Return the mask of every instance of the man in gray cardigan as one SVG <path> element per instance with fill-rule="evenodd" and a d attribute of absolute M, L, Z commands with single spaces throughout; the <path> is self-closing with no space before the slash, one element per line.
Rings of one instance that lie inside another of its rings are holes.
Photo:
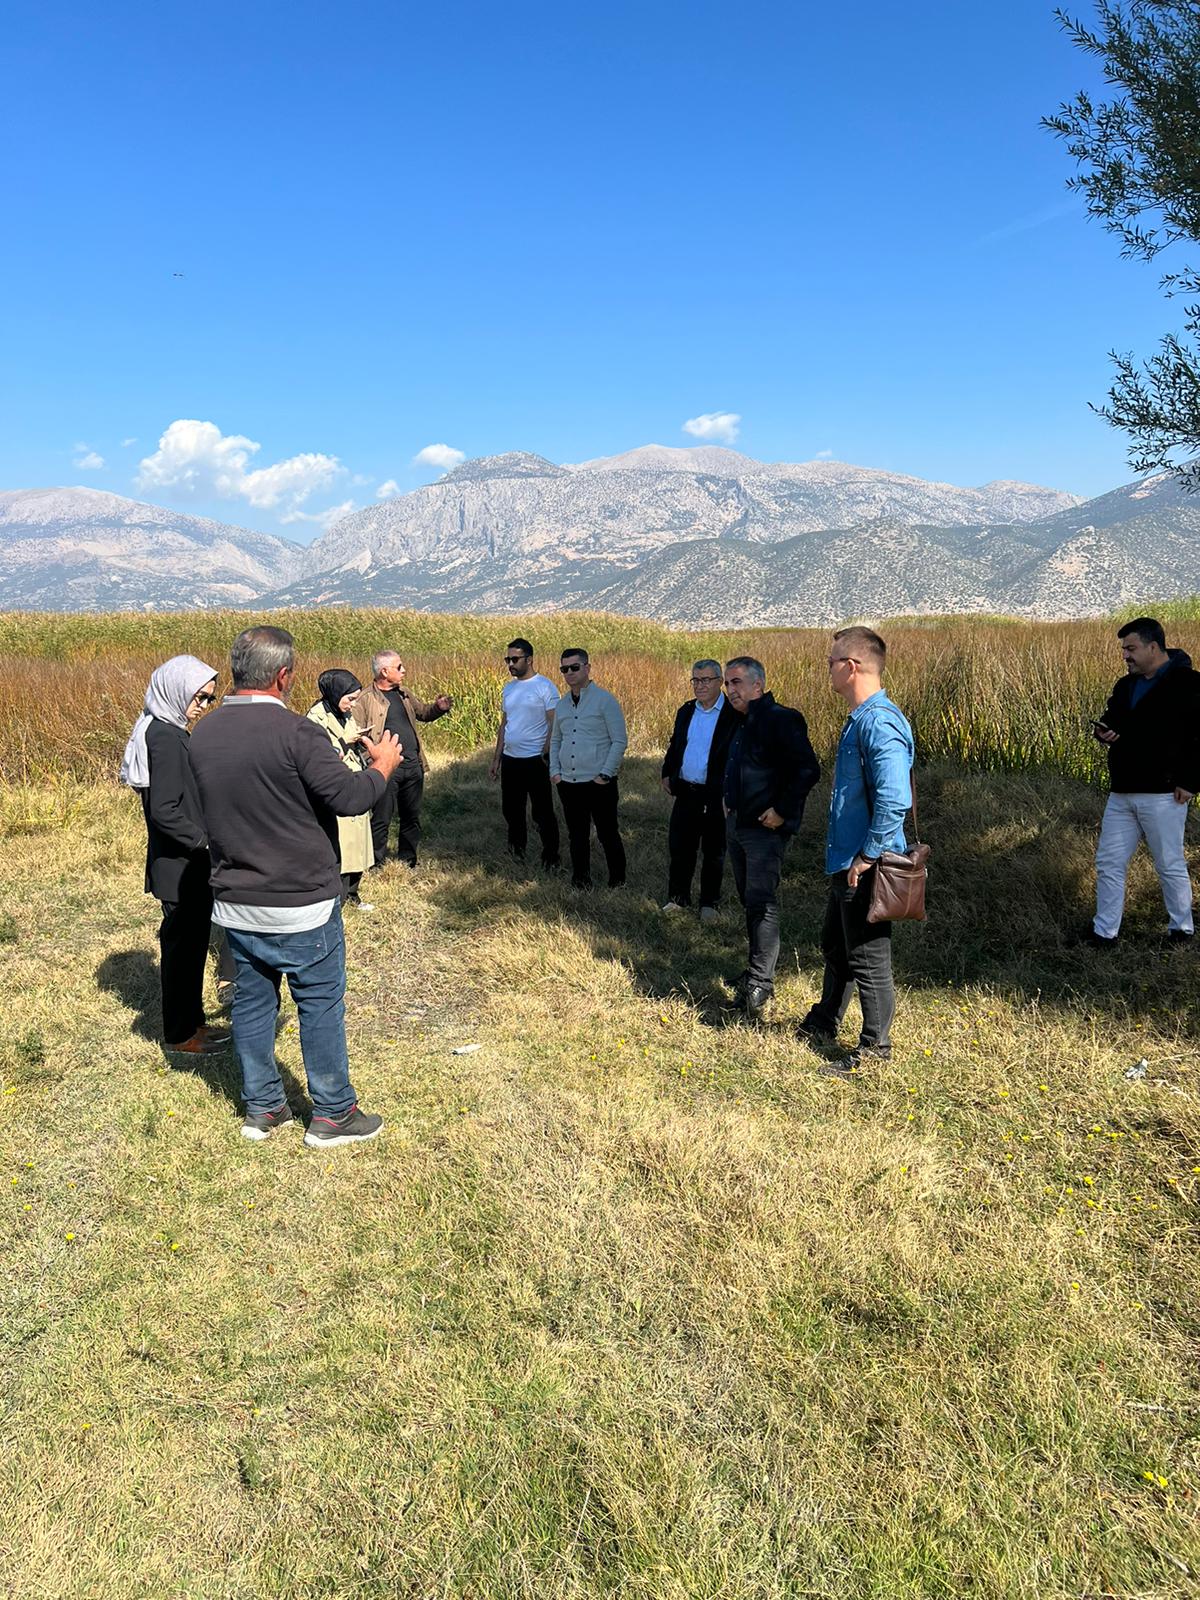
<path fill-rule="evenodd" d="M 245 630 L 231 649 L 233 692 L 197 728 L 189 748 L 212 858 L 213 922 L 224 928 L 236 966 L 237 984 L 232 1011 L 234 1045 L 242 1074 L 246 1114 L 242 1134 L 259 1141 L 294 1120 L 275 1059 L 275 1029 L 282 978 L 285 974 L 298 1011 L 301 1049 L 314 1111 L 304 1143 L 326 1149 L 375 1137 L 383 1118 L 360 1111 L 350 1079 L 344 1021 L 345 951 L 341 914 L 336 818 L 370 811 L 402 757 L 394 734 L 362 741 L 374 764 L 369 771 L 353 771 L 342 762 L 323 730 L 286 707 L 295 675 L 294 641 L 287 631 L 265 626 Z"/>
<path fill-rule="evenodd" d="M 626 859 L 618 822 L 619 785 L 616 777 L 628 742 L 625 720 L 615 697 L 592 680 L 587 650 L 575 648 L 563 650 L 559 667 L 567 686 L 556 710 L 549 751 L 550 776 L 561 801 L 569 839 L 573 887 L 590 890 L 590 842 L 593 823 L 606 860 L 610 888 L 622 887 L 626 876 Z"/>

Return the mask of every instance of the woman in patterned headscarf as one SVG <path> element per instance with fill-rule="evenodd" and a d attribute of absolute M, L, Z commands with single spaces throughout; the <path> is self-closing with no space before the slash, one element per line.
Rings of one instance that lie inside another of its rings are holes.
<path fill-rule="evenodd" d="M 161 901 L 163 916 L 159 931 L 163 1029 L 168 1050 L 190 1054 L 209 1054 L 226 1048 L 230 1036 L 205 1025 L 203 987 L 210 935 L 213 900 L 208 878 L 211 868 L 206 829 L 188 753 L 188 728 L 215 697 L 216 671 L 193 656 L 183 654 L 166 662 L 152 673 L 142 713 L 135 724 L 125 750 L 119 777 L 140 794 L 148 834 L 145 888 Z"/>
<path fill-rule="evenodd" d="M 361 734 L 350 713 L 362 693 L 362 685 L 354 674 L 344 669 L 330 669 L 319 676 L 317 684 L 321 697 L 307 713 L 308 717 L 324 729 L 344 763 L 355 771 L 364 770 L 368 764 L 359 742 Z M 360 900 L 359 889 L 362 876 L 373 864 L 374 856 L 371 832 L 371 813 L 338 818 L 338 842 L 342 887 L 342 903 L 368 912 L 374 910 L 373 904 Z"/>

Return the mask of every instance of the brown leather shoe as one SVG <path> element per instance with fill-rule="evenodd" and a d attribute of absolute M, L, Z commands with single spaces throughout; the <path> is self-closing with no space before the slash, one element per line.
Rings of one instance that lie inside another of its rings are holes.
<path fill-rule="evenodd" d="M 203 1024 L 189 1039 L 177 1044 L 169 1044 L 165 1047 L 171 1052 L 204 1055 L 218 1053 L 226 1049 L 230 1042 L 231 1035 L 227 1031 L 223 1032 Z"/>

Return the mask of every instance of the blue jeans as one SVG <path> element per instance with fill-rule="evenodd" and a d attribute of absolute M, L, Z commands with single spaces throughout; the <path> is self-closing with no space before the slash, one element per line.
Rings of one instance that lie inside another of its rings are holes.
<path fill-rule="evenodd" d="M 233 1042 L 242 1074 L 243 1094 L 247 1115 L 278 1110 L 288 1099 L 275 1059 L 275 1030 L 280 1000 L 281 978 L 285 975 L 298 1012 L 301 1049 L 315 1115 L 339 1118 L 357 1102 L 350 1080 L 345 1032 L 345 944 L 340 907 L 335 906 L 326 925 L 309 931 L 274 935 L 229 928 L 226 935 L 236 966 L 236 988 L 232 1009 Z"/>

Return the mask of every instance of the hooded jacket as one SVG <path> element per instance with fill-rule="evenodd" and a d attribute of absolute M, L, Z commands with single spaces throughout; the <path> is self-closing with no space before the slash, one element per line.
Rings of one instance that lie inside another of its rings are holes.
<path fill-rule="evenodd" d="M 796 833 L 802 819 L 805 799 L 820 777 L 820 767 L 808 737 L 805 719 L 798 710 L 777 704 L 769 691 L 750 702 L 733 736 L 725 771 L 723 800 L 739 827 L 757 827 L 761 813 L 772 807 L 785 819 L 779 833 L 786 836 Z"/>
<path fill-rule="evenodd" d="M 1107 750 L 1110 784 L 1113 793 L 1164 793 L 1180 787 L 1194 794 L 1200 792 L 1200 674 L 1193 670 L 1190 657 L 1181 649 L 1168 650 L 1170 665 L 1161 677 L 1152 682 L 1135 707 L 1131 699 L 1139 675 L 1129 673 L 1114 685 L 1102 720 L 1120 737 Z"/>

